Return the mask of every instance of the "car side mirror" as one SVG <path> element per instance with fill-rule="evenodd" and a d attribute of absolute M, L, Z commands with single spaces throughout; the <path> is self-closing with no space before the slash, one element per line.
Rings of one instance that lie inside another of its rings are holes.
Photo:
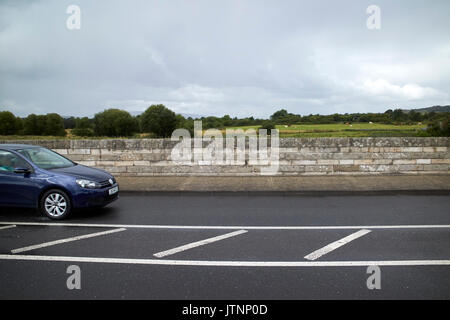
<path fill-rule="evenodd" d="M 29 168 L 15 168 L 14 171 L 14 173 L 19 174 L 29 174 L 31 172 Z"/>

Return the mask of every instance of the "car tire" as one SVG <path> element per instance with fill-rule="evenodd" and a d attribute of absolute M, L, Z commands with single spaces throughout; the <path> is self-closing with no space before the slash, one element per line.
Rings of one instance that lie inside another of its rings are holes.
<path fill-rule="evenodd" d="M 53 189 L 45 192 L 40 199 L 39 208 L 42 214 L 53 220 L 60 220 L 66 218 L 70 213 L 72 209 L 69 196 L 64 191 L 57 189 Z"/>

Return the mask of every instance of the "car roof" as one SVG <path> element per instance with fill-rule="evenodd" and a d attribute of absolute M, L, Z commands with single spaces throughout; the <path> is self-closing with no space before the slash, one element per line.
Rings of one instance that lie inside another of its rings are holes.
<path fill-rule="evenodd" d="M 32 145 L 22 144 L 0 144 L 0 149 L 9 150 L 13 150 L 13 151 L 22 149 L 33 148 L 37 148 L 41 146 Z"/>

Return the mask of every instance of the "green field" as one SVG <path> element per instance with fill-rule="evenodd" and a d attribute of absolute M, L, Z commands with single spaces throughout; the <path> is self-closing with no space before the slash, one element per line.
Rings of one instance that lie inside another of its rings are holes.
<path fill-rule="evenodd" d="M 395 125 L 371 123 L 355 123 L 351 124 L 306 124 L 286 126 L 284 125 L 277 125 L 276 127 L 280 132 L 280 137 L 381 137 L 418 136 L 427 125 Z M 259 126 L 246 126 L 244 127 L 234 127 L 230 129 L 241 129 L 245 130 L 250 129 L 258 130 Z"/>
<path fill-rule="evenodd" d="M 423 135 L 423 130 L 427 125 L 394 125 L 374 123 L 354 123 L 350 124 L 305 124 L 285 126 L 286 125 L 277 125 L 276 127 L 280 132 L 280 137 L 395 137 L 418 136 Z M 86 138 L 75 136 L 68 129 L 68 134 L 66 137 L 48 136 L 0 136 L 0 140 L 44 140 L 67 139 L 114 139 L 110 137 L 92 137 Z M 229 127 L 229 129 L 242 129 L 244 130 L 253 129 L 257 130 L 260 126 L 244 126 L 240 127 Z M 132 138 L 148 138 L 147 134 L 137 134 Z M 221 130 L 224 134 L 227 128 Z"/>

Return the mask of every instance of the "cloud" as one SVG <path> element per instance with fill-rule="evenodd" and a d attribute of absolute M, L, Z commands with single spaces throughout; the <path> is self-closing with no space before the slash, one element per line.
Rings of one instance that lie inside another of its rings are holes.
<path fill-rule="evenodd" d="M 0 1 L 0 47 L 5 49 L 0 51 L 0 109 L 9 109 L 18 114 L 57 112 L 64 115 L 91 115 L 108 107 L 118 107 L 133 111 L 143 110 L 152 103 L 163 103 L 177 112 L 196 114 L 266 117 L 282 107 L 299 114 L 346 112 L 384 111 L 394 105 L 401 107 L 419 107 L 448 103 L 450 96 L 450 21 L 447 16 L 450 6 L 447 0 L 435 0 L 432 7 L 425 1 L 378 1 L 381 11 L 381 30 L 373 31 L 366 29 L 366 9 L 370 2 L 319 0 L 314 2 L 293 0 L 279 1 L 198 0 L 144 1 L 100 1 L 78 0 L 82 17 L 81 30 L 69 31 L 66 27 L 66 8 L 72 1 L 51 0 L 47 1 Z"/>
<path fill-rule="evenodd" d="M 431 98 L 440 95 L 438 91 L 432 88 L 426 87 L 422 87 L 419 85 L 413 83 L 411 84 L 399 85 L 391 84 L 388 80 L 382 79 L 372 80 L 368 79 L 363 82 L 362 86 L 362 90 L 372 95 L 379 96 L 390 96 L 396 99 L 400 98 L 408 100 L 414 100 L 427 98 Z"/>

